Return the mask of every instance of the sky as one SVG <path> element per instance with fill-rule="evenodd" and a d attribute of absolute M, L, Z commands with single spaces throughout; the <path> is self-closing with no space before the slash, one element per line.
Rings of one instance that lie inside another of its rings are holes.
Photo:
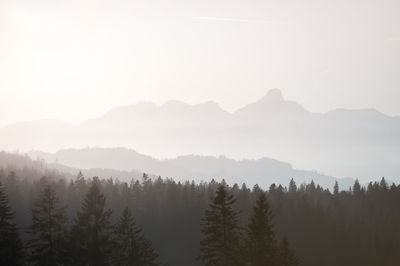
<path fill-rule="evenodd" d="M 264 96 L 269 89 L 280 88 L 287 99 L 297 101 L 310 111 L 323 112 L 336 108 L 375 108 L 390 115 L 400 115 L 400 1 L 343 0 L 329 1 L 294 0 L 282 1 L 254 0 L 205 0 L 201 1 L 179 0 L 162 1 L 84 0 L 59 1 L 55 0 L 0 0 L 0 127 L 18 121 L 53 118 L 75 123 L 101 115 L 115 106 L 126 105 L 142 100 L 163 104 L 166 100 L 177 99 L 193 104 L 211 100 L 218 102 L 225 110 L 232 111 Z"/>

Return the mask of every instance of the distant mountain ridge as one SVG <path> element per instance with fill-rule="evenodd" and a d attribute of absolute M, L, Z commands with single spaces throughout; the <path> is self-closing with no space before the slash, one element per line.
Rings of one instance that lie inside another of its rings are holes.
<path fill-rule="evenodd" d="M 295 102 L 291 101 L 287 101 L 283 98 L 281 90 L 276 89 L 272 89 L 261 99 L 253 103 L 247 105 L 241 108 L 234 112 L 234 115 L 243 116 L 249 116 L 251 117 L 255 115 L 264 115 L 267 113 L 275 113 L 292 114 L 290 115 L 297 114 L 308 114 L 310 113 L 299 104 Z"/>
<path fill-rule="evenodd" d="M 357 110 L 337 109 L 322 114 L 309 112 L 298 103 L 285 100 L 280 91 L 275 89 L 270 91 L 261 99 L 245 106 L 232 113 L 225 111 L 214 102 L 191 105 L 178 101 L 171 101 L 159 106 L 149 102 L 139 102 L 132 105 L 114 108 L 97 118 L 87 120 L 76 126 L 62 122 L 49 120 L 17 123 L 0 129 L 0 149 L 28 151 L 33 149 L 54 152 L 60 149 L 92 147 L 123 147 L 135 149 L 145 154 L 150 154 L 158 158 L 172 158 L 184 154 L 204 154 L 217 156 L 221 154 L 234 159 L 267 157 L 289 162 L 297 168 L 306 169 L 314 169 L 332 176 L 343 177 L 351 176 L 363 180 L 375 179 L 383 176 L 395 181 L 400 181 L 400 117 L 391 117 L 372 109 Z"/>
<path fill-rule="evenodd" d="M 326 188 L 332 188 L 337 180 L 343 189 L 352 185 L 354 180 L 350 178 L 342 179 L 338 179 L 315 172 L 309 171 L 297 170 L 287 163 L 267 158 L 263 158 L 256 160 L 235 160 L 224 157 L 189 155 L 182 156 L 172 159 L 159 160 L 139 153 L 133 150 L 122 148 L 86 148 L 84 149 L 71 149 L 61 150 L 53 154 L 34 151 L 29 152 L 29 156 L 34 159 L 44 159 L 49 165 L 61 170 L 60 165 L 68 166 L 77 169 L 84 169 L 84 172 L 92 169 L 112 169 L 120 171 L 124 171 L 123 176 L 132 171 L 149 173 L 156 176 L 169 177 L 179 181 L 194 180 L 197 182 L 224 179 L 230 184 L 236 183 L 240 185 L 244 183 L 251 186 L 258 184 L 266 188 L 273 183 L 286 186 L 292 177 L 299 184 L 304 182 L 309 183 L 312 179 L 316 183 Z M 109 170 L 104 173 L 110 173 Z"/>

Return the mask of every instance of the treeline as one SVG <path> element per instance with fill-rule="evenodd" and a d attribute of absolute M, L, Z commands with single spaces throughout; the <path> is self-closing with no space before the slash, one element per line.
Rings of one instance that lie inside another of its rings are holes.
<path fill-rule="evenodd" d="M 131 212 L 128 207 L 124 209 L 118 221 L 112 226 L 109 221 L 113 211 L 105 207 L 106 198 L 100 190 L 100 181 L 94 178 L 82 202 L 81 208 L 70 226 L 67 225 L 68 218 L 65 213 L 65 207 L 59 205 L 59 200 L 53 187 L 45 180 L 41 180 L 45 183 L 43 190 L 31 209 L 31 225 L 26 230 L 30 237 L 23 244 L 17 232 L 17 227 L 13 222 L 14 214 L 8 203 L 8 198 L 0 183 L 0 265 L 138 265 L 157 265 L 156 260 L 158 256 L 147 239 L 145 239 Z M 8 177 L 14 180 L 15 176 L 12 172 Z"/>
<path fill-rule="evenodd" d="M 202 230 L 204 237 L 200 243 L 202 254 L 199 259 L 207 265 L 223 265 L 236 266 L 249 265 L 253 266 L 264 265 L 289 266 L 297 266 L 298 262 L 293 252 L 289 248 L 287 239 L 283 238 L 279 247 L 277 245 L 272 223 L 272 213 L 264 192 L 258 191 L 259 194 L 246 227 L 240 227 L 238 220 L 238 213 L 233 210 L 233 205 L 236 201 L 226 188 L 225 184 L 221 184 L 218 188 L 212 201 L 205 213 L 205 217 L 202 224 Z"/>
<path fill-rule="evenodd" d="M 52 185 L 46 178 L 42 178 L 43 190 L 31 209 L 32 224 L 27 229 L 29 237 L 24 246 L 18 234 L 16 224 L 13 223 L 14 214 L 8 202 L 8 198 L 0 182 L 0 246 L 1 250 L 0 265 L 141 265 L 145 266 L 160 265 L 156 261 L 158 256 L 147 239 L 143 235 L 141 227 L 137 225 L 132 213 L 128 207 L 124 208 L 120 217 L 112 227 L 110 220 L 113 211 L 106 208 L 106 198 L 100 189 L 102 183 L 95 176 L 90 182 L 89 188 L 71 226 L 67 226 L 68 219 L 65 212 L 66 207 L 59 206 L 59 199 Z M 241 228 L 238 222 L 237 213 L 233 209 L 234 198 L 229 192 L 225 185 L 220 185 L 203 219 L 202 230 L 205 238 L 200 242 L 202 254 L 199 259 L 207 265 L 261 265 L 298 266 L 297 260 L 288 246 L 287 239 L 283 239 L 280 247 L 277 246 L 271 220 L 272 214 L 264 193 L 260 191 L 258 200 L 253 208 L 253 213 L 247 228 Z M 77 178 L 77 183 L 84 183 L 84 176 L 80 173 Z M 15 173 L 11 172 L 7 179 L 16 179 Z M 148 176 L 144 175 L 144 181 Z"/>
<path fill-rule="evenodd" d="M 65 265 L 150 265 L 168 263 L 172 265 L 266 265 L 266 261 L 280 265 L 303 265 L 307 266 L 366 265 L 398 265 L 400 240 L 400 187 L 393 184 L 389 186 L 384 179 L 362 188 L 357 180 L 353 187 L 346 191 L 340 191 L 336 185 L 331 192 L 312 183 L 298 186 L 292 180 L 287 187 L 272 184 L 267 192 L 257 186 L 250 189 L 244 184 L 231 186 L 213 181 L 197 184 L 193 182 L 177 183 L 170 179 L 151 179 L 145 174 L 141 180 L 121 182 L 117 179 L 100 180 L 96 178 L 87 179 L 80 173 L 74 180 L 46 177 L 32 181 L 26 168 L 24 174 L 0 171 L 0 181 L 3 185 L 0 199 L 2 216 L 0 233 L 17 240 L 12 245 L 0 246 L 3 258 L 13 255 L 35 265 L 58 265 L 40 261 L 38 254 L 48 254 L 47 258 Z M 134 258 L 147 258 L 151 264 L 124 264 Z M 132 243 L 140 243 L 141 248 L 132 248 Z M 143 250 L 133 255 L 132 250 Z M 12 247 L 12 252 L 3 252 Z"/>

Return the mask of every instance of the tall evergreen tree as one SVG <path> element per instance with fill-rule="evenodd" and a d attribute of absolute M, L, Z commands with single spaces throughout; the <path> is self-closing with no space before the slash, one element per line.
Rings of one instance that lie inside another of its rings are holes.
<path fill-rule="evenodd" d="M 202 223 L 202 232 L 204 236 L 203 240 L 200 242 L 202 255 L 199 258 L 207 265 L 229 266 L 238 265 L 243 265 L 240 246 L 240 233 L 237 219 L 237 215 L 232 209 L 232 205 L 235 201 L 232 195 L 226 190 L 225 186 L 220 185 L 217 190 L 214 198 L 205 213 L 205 217 Z"/>
<path fill-rule="evenodd" d="M 72 230 L 72 240 L 76 253 L 74 257 L 79 259 L 73 263 L 76 265 L 88 265 L 90 266 L 109 265 L 110 242 L 110 230 L 111 232 L 110 218 L 112 211 L 105 208 L 106 199 L 100 190 L 99 180 L 94 177 L 93 182 L 82 203 L 81 211 L 78 211 L 76 220 Z"/>
<path fill-rule="evenodd" d="M 338 197 L 339 195 L 339 186 L 337 181 L 335 181 L 334 190 L 333 195 L 335 196 L 333 197 Z"/>
<path fill-rule="evenodd" d="M 385 191 L 389 190 L 388 189 L 388 185 L 384 177 L 383 176 L 379 184 L 381 189 L 383 189 Z"/>
<path fill-rule="evenodd" d="M 114 234 L 112 264 L 120 266 L 132 266 L 139 265 L 148 266 L 157 265 L 156 260 L 158 256 L 152 247 L 150 242 L 143 235 L 141 227 L 138 226 L 130 210 L 126 207 L 123 211 L 120 218 L 117 222 L 114 229 Z"/>
<path fill-rule="evenodd" d="M 248 260 L 251 266 L 262 266 L 266 265 L 270 266 L 275 265 L 276 260 L 277 250 L 275 236 L 273 229 L 272 221 L 272 214 L 271 210 L 264 193 L 260 193 L 260 194 L 253 208 L 253 212 L 249 220 L 250 220 L 247 228 L 246 247 L 248 251 Z"/>
<path fill-rule="evenodd" d="M 57 206 L 59 201 L 58 197 L 56 196 L 54 188 L 49 185 L 47 185 L 42 192 L 40 199 L 36 202 L 35 207 L 31 209 L 32 217 L 32 225 L 28 228 L 28 232 L 32 235 L 32 239 L 28 240 L 29 256 L 30 260 L 36 265 L 59 265 L 65 263 L 65 243 L 66 223 L 67 219 L 64 212 L 65 208 L 61 208 Z"/>
<path fill-rule="evenodd" d="M 289 244 L 289 243 L 286 237 L 283 237 L 283 238 L 281 241 L 279 248 L 279 256 L 278 258 L 279 266 L 299 266 L 298 261 L 293 251 L 290 249 Z"/>
<path fill-rule="evenodd" d="M 297 186 L 293 178 L 290 180 L 289 187 L 289 193 L 293 193 L 297 192 Z"/>
<path fill-rule="evenodd" d="M 358 180 L 359 179 L 356 179 L 354 184 L 353 187 L 353 191 L 354 195 L 358 196 L 360 195 L 362 190 L 361 191 L 361 186 Z"/>
<path fill-rule="evenodd" d="M 16 225 L 13 221 L 14 217 L 14 213 L 9 205 L 7 195 L 3 189 L 1 182 L 0 184 L 0 265 L 8 265 L 12 266 L 17 265 L 22 265 L 23 257 L 22 243 L 19 237 L 18 232 Z"/>

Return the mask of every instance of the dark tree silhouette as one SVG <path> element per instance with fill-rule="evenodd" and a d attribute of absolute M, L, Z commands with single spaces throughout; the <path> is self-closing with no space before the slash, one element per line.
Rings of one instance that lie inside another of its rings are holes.
<path fill-rule="evenodd" d="M 335 181 L 334 190 L 333 194 L 336 198 L 339 194 L 339 186 L 337 181 Z"/>
<path fill-rule="evenodd" d="M 298 261 L 293 251 L 290 249 L 289 244 L 289 243 L 286 237 L 283 237 L 283 238 L 281 241 L 279 248 L 279 259 L 278 257 L 279 266 L 298 266 Z"/>
<path fill-rule="evenodd" d="M 8 197 L 3 188 L 2 184 L 0 182 L 0 265 L 8 265 L 12 266 L 17 265 L 23 265 L 23 256 L 22 243 L 19 237 L 18 232 L 16 225 L 13 221 L 14 217 L 14 213 L 9 205 L 8 201 Z"/>
<path fill-rule="evenodd" d="M 367 183 L 355 182 L 351 189 L 347 186 L 340 190 L 338 184 L 332 192 L 315 184 L 300 183 L 296 191 L 278 184 L 272 184 L 267 192 L 264 187 L 255 186 L 250 190 L 247 185 L 229 187 L 225 184 L 226 194 L 231 194 L 237 201 L 231 205 L 242 227 L 247 224 L 253 212 L 252 208 L 261 192 L 265 193 L 274 215 L 273 219 L 276 236 L 287 236 L 301 266 L 375 266 L 379 265 L 398 266 L 400 259 L 399 247 L 400 243 L 400 185 L 384 180 Z M 204 265 L 203 261 L 196 260 L 199 254 L 201 240 L 209 240 L 209 252 L 213 254 L 221 254 L 220 237 L 212 239 L 213 234 L 202 234 L 200 221 L 209 207 L 210 197 L 214 200 L 220 183 L 216 181 L 198 183 L 184 182 L 176 182 L 171 178 L 162 179 L 147 175 L 142 182 L 141 175 L 133 176 L 133 181 L 112 179 L 94 180 L 107 198 L 107 208 L 113 209 L 116 215 L 120 216 L 125 206 L 129 208 L 143 227 L 146 237 L 152 244 L 159 255 L 157 261 L 179 266 L 191 265 L 196 266 Z M 74 175 L 63 174 L 41 168 L 24 168 L 0 166 L 0 180 L 4 185 L 3 191 L 7 191 L 8 203 L 4 204 L 4 193 L 1 194 L 1 221 L 0 233 L 8 237 L 0 236 L 0 265 L 16 265 L 20 262 L 30 263 L 24 259 L 18 260 L 20 256 L 12 256 L 20 251 L 19 245 L 3 244 L 10 239 L 18 239 L 17 229 L 5 230 L 10 226 L 3 226 L 5 220 L 9 223 L 15 223 L 18 228 L 26 228 L 31 225 L 31 211 L 36 195 L 40 195 L 47 185 L 51 184 L 60 200 L 60 206 L 67 206 L 66 212 L 69 217 L 74 217 L 79 209 L 83 216 L 80 204 L 93 183 L 92 178 L 74 180 Z M 64 265 L 93 265 L 98 262 L 93 259 L 89 261 L 89 247 L 93 246 L 92 235 L 88 232 L 99 232 L 83 222 L 77 231 L 77 218 L 68 236 L 68 257 L 74 261 L 65 261 Z M 99 242 L 99 265 L 112 264 L 108 252 L 113 250 L 113 245 L 109 245 L 109 236 L 111 232 L 108 227 L 100 230 L 98 239 L 107 239 Z M 230 252 L 232 258 L 246 250 L 242 244 L 242 249 Z M 290 254 L 281 250 L 291 251 L 289 247 L 278 249 L 278 254 Z M 22 240 L 29 238 L 24 232 L 20 232 Z M 12 219 L 11 209 L 15 211 L 15 219 Z M 9 260 L 10 256 L 17 259 L 16 263 Z M 4 153 L 0 152 L 0 164 L 5 161 L 1 159 Z M 43 175 L 48 176 L 45 183 L 42 180 Z M 16 232 L 4 234 L 4 230 Z M 232 265 L 231 261 L 225 262 L 220 263 Z"/>
<path fill-rule="evenodd" d="M 243 265 L 242 261 L 243 257 L 241 256 L 242 252 L 240 248 L 240 235 L 237 218 L 237 214 L 232 209 L 232 204 L 236 201 L 227 190 L 224 185 L 220 185 L 217 190 L 214 198 L 213 198 L 208 210 L 206 210 L 202 225 L 202 232 L 204 236 L 203 240 L 200 242 L 202 254 L 199 258 L 207 265 L 218 265 L 222 266 L 235 265 Z"/>
<path fill-rule="evenodd" d="M 120 266 L 132 266 L 139 265 L 148 266 L 157 265 L 156 260 L 158 256 L 152 247 L 150 242 L 143 235 L 141 227 L 138 226 L 130 210 L 126 207 L 123 211 L 121 216 L 114 227 L 114 234 L 112 264 Z"/>
<path fill-rule="evenodd" d="M 110 234 L 111 228 L 110 222 L 111 210 L 106 210 L 105 207 L 106 198 L 100 191 L 99 179 L 95 178 L 82 203 L 82 208 L 78 213 L 72 231 L 72 245 L 75 245 L 75 258 L 78 259 L 74 264 L 83 265 L 109 265 L 109 256 L 111 248 Z"/>
<path fill-rule="evenodd" d="M 247 261 L 253 266 L 258 266 L 269 265 L 271 266 L 276 265 L 277 251 L 275 236 L 273 229 L 272 220 L 272 212 L 268 203 L 266 197 L 264 193 L 260 193 L 260 194 L 254 206 L 247 228 L 246 247 L 248 252 L 247 254 L 248 256 Z"/>
<path fill-rule="evenodd" d="M 293 181 L 293 177 L 290 181 L 289 186 L 289 193 L 293 193 L 297 192 L 297 186 L 294 180 Z"/>
<path fill-rule="evenodd" d="M 47 185 L 42 192 L 40 197 L 33 208 L 31 209 L 32 219 L 32 224 L 28 229 L 28 231 L 32 237 L 28 242 L 29 254 L 29 259 L 36 265 L 61 265 L 65 263 L 66 259 L 66 248 L 65 244 L 66 230 L 66 225 L 67 219 L 63 208 L 58 207 L 59 200 L 55 193 L 54 188 L 49 185 Z"/>

